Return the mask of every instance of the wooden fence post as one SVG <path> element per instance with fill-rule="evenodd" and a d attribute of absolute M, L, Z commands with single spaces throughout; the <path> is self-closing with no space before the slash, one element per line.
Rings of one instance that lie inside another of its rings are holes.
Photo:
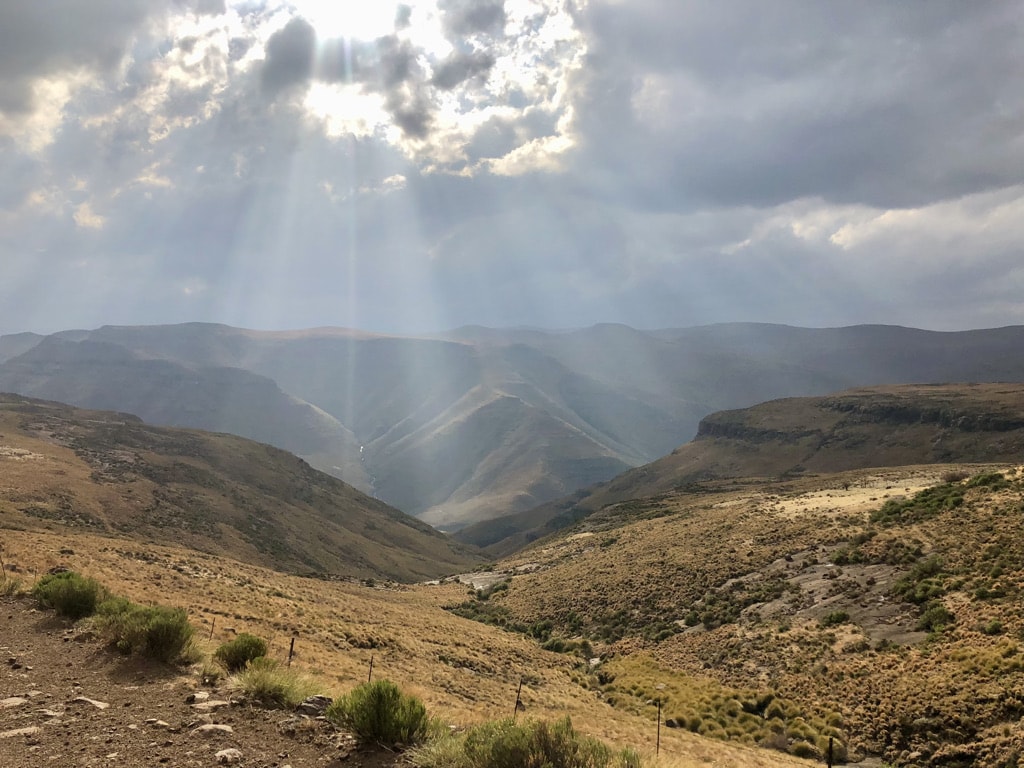
<path fill-rule="evenodd" d="M 368 684 L 372 681 L 372 677 L 374 660 L 374 656 L 372 653 L 369 665 L 369 670 L 367 682 Z"/>
<path fill-rule="evenodd" d="M 657 729 L 656 752 L 656 756 L 660 754 L 660 735 L 662 715 L 662 703 L 659 697 L 658 704 L 658 716 Z"/>
<path fill-rule="evenodd" d="M 523 684 L 523 678 L 521 677 L 519 682 L 513 713 L 513 721 L 515 721 L 517 717 L 517 714 L 521 704 L 521 692 Z"/>

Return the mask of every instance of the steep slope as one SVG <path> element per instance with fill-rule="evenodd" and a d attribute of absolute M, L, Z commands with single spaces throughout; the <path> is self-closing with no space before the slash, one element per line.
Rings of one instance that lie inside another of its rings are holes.
<path fill-rule="evenodd" d="M 648 713 L 657 699 L 670 725 L 724 738 L 747 739 L 821 760 L 829 735 L 854 759 L 872 754 L 894 765 L 943 766 L 975 765 L 996 768 L 1016 764 L 1024 746 L 1024 664 L 1021 659 L 1024 546 L 1019 535 L 1024 505 L 1024 473 L 1020 467 L 948 464 L 851 472 L 737 486 L 731 482 L 609 506 L 563 533 L 498 564 L 508 583 L 463 611 L 546 636 L 552 648 L 588 640 L 607 661 L 589 681 L 616 709 Z M 1009 426 L 1020 417 L 1007 412 L 988 424 Z"/>
<path fill-rule="evenodd" d="M 0 364 L 31 349 L 47 337 L 38 334 L 30 333 L 21 333 L 0 336 Z"/>
<path fill-rule="evenodd" d="M 271 444 L 297 454 L 319 468 L 366 492 L 372 490 L 359 458 L 358 444 L 351 432 L 326 412 L 283 391 L 271 380 L 238 368 L 186 365 L 169 360 L 143 358 L 121 346 L 103 342 L 66 340 L 58 336 L 47 338 L 0 367 L 0 390 L 72 404 L 80 407 L 128 412 L 156 425 L 191 427 L 230 433 Z"/>
<path fill-rule="evenodd" d="M 672 492 L 703 481 L 730 478 L 776 478 L 782 476 L 923 463 L 1015 461 L 1024 454 L 1024 384 L 979 384 L 975 385 L 912 385 L 864 388 L 816 398 L 791 398 L 763 403 L 753 408 L 715 413 L 702 420 L 696 439 L 655 462 L 626 472 L 608 482 L 529 511 L 460 531 L 460 539 L 505 554 L 536 538 L 551 533 L 610 504 Z"/>
<path fill-rule="evenodd" d="M 143 540 L 177 544 L 295 572 L 415 580 L 451 572 L 474 562 L 474 555 L 428 526 L 314 469 L 295 456 L 275 448 L 230 435 L 149 426 L 130 415 L 74 409 L 61 404 L 4 395 L 0 397 L 0 453 L 4 482 L 0 492 L 0 527 L 53 528 L 117 534 Z"/>

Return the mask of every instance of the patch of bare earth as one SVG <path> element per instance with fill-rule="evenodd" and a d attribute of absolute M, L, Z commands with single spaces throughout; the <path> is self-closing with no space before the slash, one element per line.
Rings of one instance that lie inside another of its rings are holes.
<path fill-rule="evenodd" d="M 277 768 L 307 766 L 322 768 L 384 768 L 400 764 L 400 757 L 390 752 L 360 750 L 350 735 L 339 731 L 322 719 L 292 711 L 262 709 L 251 706 L 225 686 L 201 687 L 197 674 L 118 655 L 103 647 L 91 632 L 77 628 L 48 611 L 37 609 L 32 600 L 3 598 L 0 607 L 0 765 L 10 768 L 90 766 L 198 766 L 239 765 L 248 768 Z"/>

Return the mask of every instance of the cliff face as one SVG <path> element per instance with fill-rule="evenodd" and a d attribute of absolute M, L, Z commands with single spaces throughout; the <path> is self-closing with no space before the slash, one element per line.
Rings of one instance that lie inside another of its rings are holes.
<path fill-rule="evenodd" d="M 1020 462 L 1024 454 L 1024 384 L 952 384 L 948 385 L 904 385 L 855 389 L 824 397 L 790 398 L 766 402 L 751 408 L 723 411 L 706 416 L 700 423 L 695 439 L 655 462 L 639 467 L 567 500 L 550 504 L 516 520 L 507 517 L 499 530 L 507 534 L 505 541 L 480 537 L 463 539 L 502 553 L 581 518 L 609 504 L 677 491 L 694 483 L 733 478 L 773 478 L 804 473 L 827 473 L 867 468 L 943 463 Z"/>

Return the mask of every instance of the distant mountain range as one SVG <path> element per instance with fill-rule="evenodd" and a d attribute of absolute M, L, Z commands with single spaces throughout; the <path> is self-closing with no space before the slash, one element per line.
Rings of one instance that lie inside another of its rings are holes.
<path fill-rule="evenodd" d="M 782 397 L 820 395 L 857 386 L 904 383 L 1024 381 L 1024 327 L 944 333 L 885 326 L 815 329 L 749 324 L 643 331 L 613 324 L 562 332 L 465 328 L 432 337 L 396 337 L 338 329 L 264 333 L 205 323 L 167 326 L 111 327 L 44 335 L 20 334 L 0 337 L 0 390 L 75 404 L 134 413 L 150 423 L 229 432 L 291 450 L 316 467 L 434 525 L 449 530 L 536 507 L 662 457 L 694 436 L 701 419 L 711 413 Z"/>

